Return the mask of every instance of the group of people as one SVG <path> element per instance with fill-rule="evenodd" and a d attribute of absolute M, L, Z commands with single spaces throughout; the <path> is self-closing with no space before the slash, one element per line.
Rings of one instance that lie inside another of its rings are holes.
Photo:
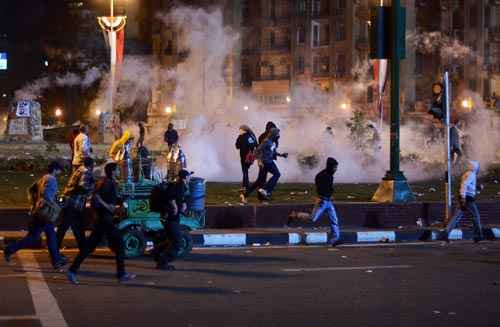
<path fill-rule="evenodd" d="M 121 283 L 134 279 L 136 275 L 125 271 L 125 247 L 120 231 L 116 226 L 115 216 L 123 207 L 124 200 L 121 195 L 118 181 L 120 177 L 119 161 L 123 158 L 123 151 L 133 138 L 125 132 L 121 136 L 122 142 L 117 140 L 120 146 L 112 146 L 110 152 L 116 152 L 104 166 L 104 176 L 98 180 L 94 176 L 94 161 L 91 156 L 92 152 L 87 125 L 81 125 L 78 129 L 78 133 L 73 132 L 72 143 L 71 174 L 60 199 L 57 198 L 58 189 L 57 176 L 64 170 L 58 160 L 50 163 L 46 174 L 33 184 L 32 188 L 36 190 L 31 198 L 32 218 L 27 235 L 20 241 L 11 243 L 5 248 L 4 257 L 8 263 L 18 250 L 36 245 L 43 230 L 46 236 L 47 244 L 53 267 L 57 270 L 70 262 L 60 251 L 66 232 L 71 227 L 80 251 L 68 269 L 67 276 L 71 283 L 78 284 L 77 274 L 81 264 L 96 248 L 105 236 L 116 259 L 116 276 Z M 161 220 L 165 228 L 165 236 L 171 240 L 169 250 L 161 246 L 156 251 L 157 268 L 170 270 L 173 266 L 169 263 L 175 258 L 176 249 L 180 248 L 180 213 L 187 209 L 188 179 L 192 172 L 182 169 L 177 172 L 175 181 L 161 200 Z M 61 212 L 55 217 L 48 218 L 34 212 L 47 203 L 54 207 L 62 207 Z M 85 231 L 87 222 L 85 208 L 91 206 L 97 216 L 90 235 L 86 237 Z M 178 136 L 171 124 L 165 138 L 171 147 L 178 142 Z M 143 146 L 144 136 L 141 132 L 138 146 Z"/>
<path fill-rule="evenodd" d="M 279 145 L 280 131 L 274 123 L 270 121 L 266 125 L 265 130 L 257 139 L 251 129 L 245 125 L 240 126 L 240 131 L 235 145 L 240 153 L 241 165 L 243 177 L 240 199 L 242 203 L 247 203 L 247 199 L 256 189 L 261 200 L 269 200 L 277 184 L 281 174 L 275 162 L 278 157 L 288 158 L 288 153 L 279 153 L 277 150 Z M 258 167 L 258 176 L 254 183 L 250 184 L 249 177 L 249 169 L 256 160 Z M 269 181 L 267 178 L 268 174 L 272 175 Z"/>

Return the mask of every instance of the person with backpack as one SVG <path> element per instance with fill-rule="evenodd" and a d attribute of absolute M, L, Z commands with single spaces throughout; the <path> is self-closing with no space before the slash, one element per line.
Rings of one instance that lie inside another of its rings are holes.
<path fill-rule="evenodd" d="M 120 206 L 122 200 L 119 193 L 119 186 L 116 180 L 119 174 L 118 164 L 112 162 L 106 164 L 104 168 L 106 176 L 97 183 L 93 196 L 93 205 L 97 215 L 97 219 L 92 232 L 88 239 L 84 248 L 80 250 L 77 256 L 68 270 L 67 275 L 68 280 L 73 284 L 78 284 L 77 273 L 81 264 L 90 254 L 94 252 L 98 244 L 102 241 L 103 237 L 107 238 L 110 249 L 115 253 L 116 265 L 117 270 L 116 277 L 121 282 L 126 282 L 136 277 L 136 275 L 125 271 L 125 253 L 123 240 L 120 232 L 113 222 L 114 215 Z"/>
<path fill-rule="evenodd" d="M 235 146 L 240 152 L 240 159 L 243 177 L 241 189 L 243 193 L 248 189 L 250 185 L 249 178 L 249 169 L 253 163 L 254 159 L 254 151 L 257 146 L 257 140 L 252 130 L 246 125 L 241 125 L 239 129 L 239 135 L 236 141 Z"/>
<path fill-rule="evenodd" d="M 83 166 L 79 168 L 72 173 L 62 195 L 65 197 L 65 203 L 62 212 L 62 219 L 57 230 L 57 240 L 58 248 L 61 248 L 62 243 L 67 230 L 71 227 L 73 233 L 77 242 L 79 249 L 82 250 L 86 241 L 85 234 L 85 218 L 84 214 L 85 206 L 87 200 L 93 191 L 95 184 L 93 173 L 94 165 L 94 161 L 91 157 L 84 158 Z"/>
<path fill-rule="evenodd" d="M 57 177 L 63 169 L 58 162 L 54 161 L 49 164 L 47 173 L 31 186 L 28 191 L 29 196 L 32 207 L 29 214 L 33 217 L 29 226 L 28 233 L 22 240 L 8 244 L 4 251 L 4 257 L 6 262 L 10 262 L 11 256 L 21 249 L 33 246 L 39 239 L 42 231 L 46 234 L 47 244 L 53 267 L 58 269 L 67 264 L 67 260 L 60 255 L 57 245 L 55 229 L 54 224 L 58 217 L 60 210 L 56 200 L 56 196 L 58 189 Z"/>
<path fill-rule="evenodd" d="M 193 173 L 183 168 L 178 175 L 178 179 L 173 183 L 169 183 L 162 196 L 162 206 L 160 214 L 162 223 L 164 227 L 164 234 L 157 247 L 153 250 L 157 264 L 156 268 L 162 270 L 171 270 L 176 269 L 170 263 L 177 258 L 177 254 L 181 248 L 181 243 L 183 235 L 182 225 L 180 223 L 180 214 L 187 210 L 187 198 L 189 194 L 189 176 Z"/>
<path fill-rule="evenodd" d="M 477 243 L 484 239 L 480 219 L 480 214 L 477 206 L 475 202 L 477 176 L 480 166 L 478 161 L 470 160 L 467 164 L 465 173 L 461 177 L 458 199 L 458 205 L 455 213 L 449 222 L 444 233 L 443 239 L 447 242 L 449 242 L 449 234 L 459 223 L 466 211 L 470 212 L 472 216 L 474 235 L 474 242 Z"/>

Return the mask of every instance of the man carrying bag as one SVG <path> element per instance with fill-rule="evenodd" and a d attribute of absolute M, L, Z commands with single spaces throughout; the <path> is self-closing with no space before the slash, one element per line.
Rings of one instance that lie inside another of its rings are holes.
<path fill-rule="evenodd" d="M 58 162 L 53 161 L 48 167 L 48 172 L 29 188 L 28 192 L 28 196 L 31 202 L 31 206 L 30 214 L 33 218 L 30 224 L 28 234 L 21 240 L 17 242 L 11 243 L 4 249 L 4 257 L 7 262 L 10 262 L 11 256 L 21 249 L 31 247 L 39 240 L 42 230 L 46 236 L 48 249 L 52 260 L 52 264 L 55 269 L 59 269 L 68 262 L 60 254 L 57 245 L 55 229 L 54 225 L 60 214 L 60 208 L 56 201 L 56 197 L 58 186 L 56 176 L 63 170 Z"/>

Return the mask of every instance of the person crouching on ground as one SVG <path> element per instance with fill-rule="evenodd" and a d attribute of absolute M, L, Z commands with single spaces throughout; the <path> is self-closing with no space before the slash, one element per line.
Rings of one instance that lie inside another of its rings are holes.
<path fill-rule="evenodd" d="M 473 227 L 474 231 L 474 242 L 476 243 L 484 239 L 481 226 L 479 210 L 475 202 L 477 175 L 479 171 L 480 167 L 478 162 L 474 160 L 470 160 L 467 164 L 466 171 L 461 177 L 459 193 L 459 199 L 457 209 L 454 215 L 451 219 L 446 228 L 444 238 L 445 242 L 449 242 L 449 233 L 457 226 L 467 210 L 472 214 Z"/>
<path fill-rule="evenodd" d="M 338 167 L 338 163 L 334 158 L 328 157 L 326 164 L 326 168 L 318 173 L 315 178 L 315 183 L 318 199 L 311 214 L 300 212 L 292 212 L 289 217 L 289 223 L 294 219 L 310 219 L 315 222 L 326 212 L 328 216 L 331 232 L 331 242 L 332 246 L 336 246 L 342 243 L 341 238 L 341 233 L 339 225 L 339 220 L 332 200 L 334 175 Z"/>
<path fill-rule="evenodd" d="M 114 214 L 118 208 L 121 201 L 119 193 L 119 187 L 116 180 L 119 174 L 118 164 L 114 163 L 109 163 L 105 165 L 105 177 L 97 183 L 94 193 L 94 199 L 93 204 L 97 215 L 97 219 L 92 232 L 86 243 L 84 250 L 80 250 L 77 256 L 70 267 L 67 274 L 68 280 L 73 284 L 78 284 L 77 273 L 79 268 L 82 263 L 90 254 L 94 252 L 97 246 L 102 241 L 102 237 L 106 237 L 111 250 L 115 253 L 117 271 L 116 276 L 120 282 L 126 282 L 136 277 L 135 274 L 125 272 L 125 265 L 124 260 L 125 256 L 123 239 L 120 232 L 113 222 Z"/>
<path fill-rule="evenodd" d="M 235 144 L 236 148 L 240 151 L 240 159 L 243 177 L 241 190 L 243 194 L 247 190 L 250 186 L 249 177 L 249 169 L 253 163 L 254 159 L 254 150 L 257 146 L 257 140 L 252 130 L 246 125 L 241 125 L 239 131 L 239 135 L 237 139 Z"/>
<path fill-rule="evenodd" d="M 47 239 L 47 245 L 54 269 L 59 269 L 67 263 L 66 259 L 60 255 L 57 245 L 54 221 L 36 214 L 37 210 L 36 207 L 41 206 L 42 200 L 53 206 L 57 206 L 56 201 L 56 195 L 58 190 L 58 186 L 56 176 L 62 171 L 62 167 L 55 161 L 49 164 L 47 173 L 34 184 L 30 188 L 32 207 L 31 211 L 33 218 L 30 224 L 28 234 L 22 240 L 8 244 L 4 251 L 4 255 L 5 261 L 9 262 L 12 255 L 21 249 L 33 246 L 39 240 L 42 230 L 45 234 Z M 33 192 L 31 191 L 33 187 Z"/>
<path fill-rule="evenodd" d="M 157 269 L 166 270 L 171 270 L 176 269 L 170 263 L 176 259 L 178 253 L 181 248 L 182 236 L 182 231 L 180 223 L 180 214 L 185 212 L 187 209 L 187 202 L 189 177 L 192 173 L 185 169 L 179 170 L 178 178 L 175 183 L 171 183 L 168 188 L 165 201 L 165 206 L 161 213 L 161 221 L 164 227 L 166 240 L 161 243 L 155 251 L 158 256 L 157 265 Z M 169 246 L 164 242 L 168 240 Z"/>

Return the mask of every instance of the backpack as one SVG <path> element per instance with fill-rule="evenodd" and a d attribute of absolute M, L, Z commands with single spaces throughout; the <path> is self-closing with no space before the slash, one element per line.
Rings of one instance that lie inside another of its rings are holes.
<path fill-rule="evenodd" d="M 167 201 L 168 193 L 170 184 L 165 182 L 161 182 L 152 188 L 149 200 L 149 208 L 150 212 L 152 212 L 161 213 Z"/>

